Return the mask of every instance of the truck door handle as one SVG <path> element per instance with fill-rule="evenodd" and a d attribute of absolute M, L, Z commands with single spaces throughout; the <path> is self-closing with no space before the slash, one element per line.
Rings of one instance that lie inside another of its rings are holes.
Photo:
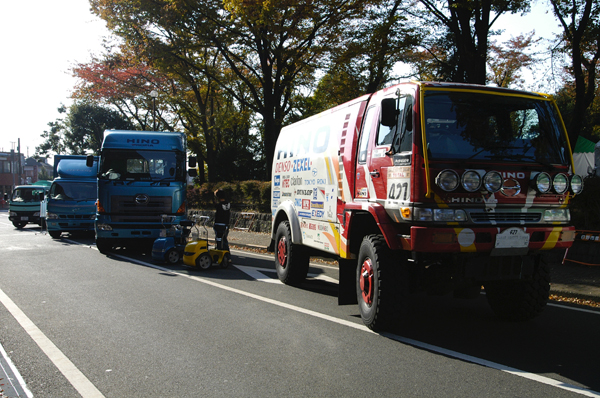
<path fill-rule="evenodd" d="M 380 177 L 380 174 L 378 170 L 373 170 L 375 171 L 371 171 L 369 174 L 373 177 Z"/>

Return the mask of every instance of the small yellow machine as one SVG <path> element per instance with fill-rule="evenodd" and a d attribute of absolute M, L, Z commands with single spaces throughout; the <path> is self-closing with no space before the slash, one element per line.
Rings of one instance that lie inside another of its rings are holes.
<path fill-rule="evenodd" d="M 208 240 L 208 231 L 206 224 L 209 219 L 209 216 L 197 216 L 195 225 L 198 238 L 188 243 L 185 247 L 183 255 L 183 263 L 189 266 L 205 270 L 214 265 L 219 265 L 223 268 L 227 268 L 231 261 L 231 256 L 229 250 L 222 249 L 223 238 L 228 231 L 228 227 L 224 224 L 220 224 L 223 228 L 222 233 L 215 237 L 216 244 L 216 248 L 210 248 Z M 201 239 L 199 225 L 202 225 L 206 239 Z"/>

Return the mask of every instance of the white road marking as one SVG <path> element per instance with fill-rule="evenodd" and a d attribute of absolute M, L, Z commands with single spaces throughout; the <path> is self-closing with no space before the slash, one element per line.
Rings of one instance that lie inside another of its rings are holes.
<path fill-rule="evenodd" d="M 276 273 L 275 269 L 244 266 L 234 264 L 233 266 L 237 268 L 248 275 L 257 280 L 269 283 L 277 283 L 282 284 L 278 279 L 272 278 L 264 274 L 267 273 Z M 328 282 L 337 284 L 338 280 L 325 275 L 312 273 L 308 273 L 306 277 L 316 280 L 320 280 Z"/>
<path fill-rule="evenodd" d="M 19 384 L 20 388 L 24 391 L 28 398 L 33 398 L 33 394 L 31 392 L 28 388 L 24 380 L 21 375 L 18 371 L 9 357 L 1 344 L 0 345 L 0 354 L 4 359 L 10 368 L 13 374 L 16 378 Z M 8 379 L 9 383 L 11 384 L 14 391 L 20 390 L 16 387 L 11 379 Z M 6 370 L 4 370 L 4 373 L 7 374 Z M 0 391 L 2 390 L 0 387 Z"/>
<path fill-rule="evenodd" d="M 0 288 L 0 301 L 35 342 L 66 378 L 81 395 L 85 398 L 99 398 L 104 396 L 69 359 L 58 348 L 51 340 L 47 338 L 44 334 Z"/>

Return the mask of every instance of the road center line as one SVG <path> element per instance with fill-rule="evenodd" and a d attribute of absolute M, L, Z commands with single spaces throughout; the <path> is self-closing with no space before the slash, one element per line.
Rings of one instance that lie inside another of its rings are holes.
<path fill-rule="evenodd" d="M 461 353 L 389 333 L 381 333 L 380 335 L 400 342 L 406 344 L 433 352 L 497 370 L 544 384 L 586 396 L 600 398 L 600 393 L 533 373 L 526 372 L 521 370 Z M 214 282 L 210 280 L 178 272 L 153 264 L 112 253 L 116 257 L 165 272 L 180 276 L 231 292 L 271 304 L 294 311 L 329 321 L 365 332 L 373 334 L 377 334 L 363 325 L 351 322 L 314 311 L 261 296 Z"/>
<path fill-rule="evenodd" d="M 85 398 L 103 398 L 104 396 L 70 360 L 56 346 L 26 315 L 0 288 L 0 301 L 35 342 L 59 370 L 80 394 Z"/>

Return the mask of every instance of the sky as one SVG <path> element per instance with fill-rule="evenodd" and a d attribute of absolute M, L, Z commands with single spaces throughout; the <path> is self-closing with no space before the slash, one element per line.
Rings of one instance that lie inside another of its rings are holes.
<path fill-rule="evenodd" d="M 92 14 L 88 0 L 4 0 L 0 17 L 0 75 L 2 79 L 0 94 L 0 151 L 16 150 L 19 138 L 22 152 L 26 156 L 32 156 L 43 141 L 41 134 L 48 129 L 48 123 L 62 116 L 56 111 L 61 104 L 71 105 L 70 95 L 77 80 L 71 76 L 70 70 L 75 64 L 89 62 L 92 54 L 100 54 L 102 50 L 102 39 L 110 34 L 104 22 Z M 503 14 L 492 28 L 506 31 L 497 41 L 501 41 L 535 30 L 537 36 L 548 39 L 560 32 L 560 28 L 553 16 L 547 0 L 537 0 L 531 13 L 524 16 Z"/>

